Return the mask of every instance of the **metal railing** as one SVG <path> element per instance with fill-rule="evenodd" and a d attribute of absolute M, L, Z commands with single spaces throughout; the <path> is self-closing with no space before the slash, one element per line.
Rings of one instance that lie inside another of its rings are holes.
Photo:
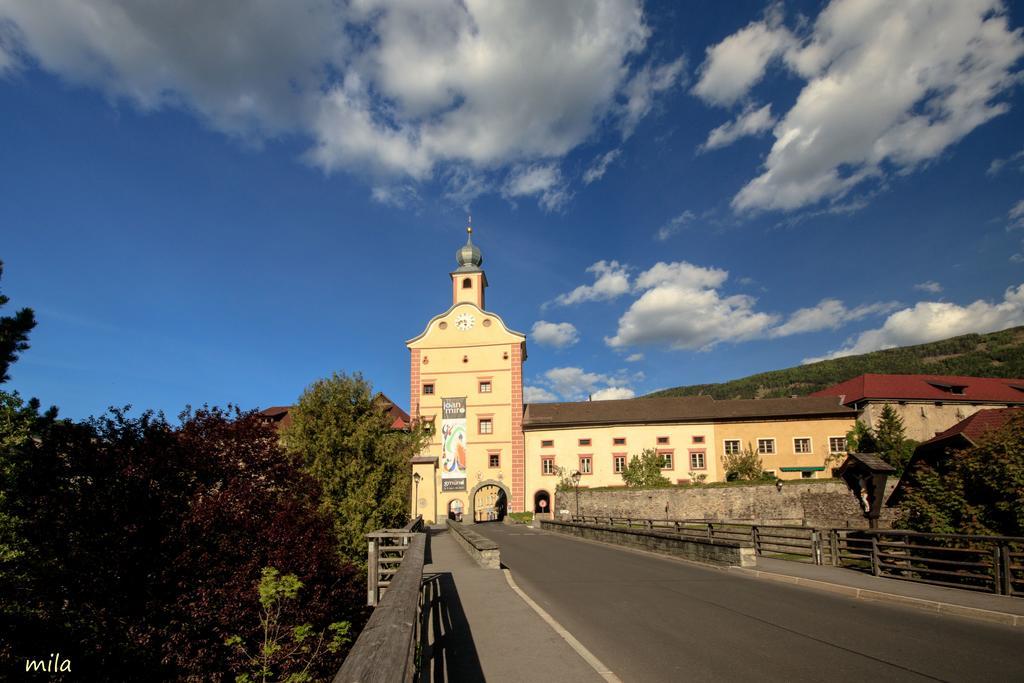
<path fill-rule="evenodd" d="M 730 522 L 582 515 L 571 517 L 574 522 L 657 530 L 711 543 L 721 540 L 750 544 L 760 556 L 861 570 L 880 576 L 929 584 L 1024 597 L 1024 538 L 1016 537 L 925 533 L 901 530 L 870 530 L 846 528 L 820 528 L 790 525 L 767 525 Z"/>

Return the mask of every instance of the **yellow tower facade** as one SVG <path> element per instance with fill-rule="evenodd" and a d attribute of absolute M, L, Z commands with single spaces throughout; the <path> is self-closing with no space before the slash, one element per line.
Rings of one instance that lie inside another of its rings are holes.
<path fill-rule="evenodd" d="M 466 521 L 484 521 L 502 518 L 507 512 L 525 509 L 525 458 L 523 428 L 522 364 L 526 357 L 526 335 L 509 329 L 499 316 L 486 310 L 484 293 L 487 283 L 481 252 L 472 242 L 472 229 L 467 227 L 467 243 L 455 253 L 458 266 L 451 274 L 452 306 L 430 320 L 421 334 L 406 343 L 410 351 L 410 414 L 414 422 L 425 424 L 431 433 L 430 441 L 413 460 L 414 487 L 411 510 L 429 522 L 442 520 L 449 516 Z"/>

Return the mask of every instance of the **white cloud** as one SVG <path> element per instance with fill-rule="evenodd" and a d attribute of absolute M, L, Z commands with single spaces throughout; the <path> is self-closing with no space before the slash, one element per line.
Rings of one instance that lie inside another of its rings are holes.
<path fill-rule="evenodd" d="M 593 285 L 580 285 L 570 292 L 556 297 L 553 303 L 560 305 L 571 305 L 587 301 L 604 300 L 610 300 L 629 292 L 630 287 L 627 269 L 617 261 L 607 261 L 601 260 L 588 267 L 586 271 L 595 274 L 595 281 Z"/>
<path fill-rule="evenodd" d="M 451 167 L 445 175 L 444 197 L 456 204 L 468 212 L 471 203 L 480 196 L 493 190 L 492 184 L 485 174 L 463 167 Z"/>
<path fill-rule="evenodd" d="M 696 219 L 696 214 L 689 210 L 684 211 L 659 228 L 655 236 L 658 241 L 665 241 L 684 227 Z"/>
<path fill-rule="evenodd" d="M 371 198 L 379 203 L 400 208 L 404 208 L 416 203 L 420 200 L 419 194 L 414 186 L 407 184 L 402 185 L 384 185 L 373 187 L 371 193 Z"/>
<path fill-rule="evenodd" d="M 638 362 L 644 359 L 644 353 L 634 353 L 626 357 L 626 362 Z"/>
<path fill-rule="evenodd" d="M 933 281 L 926 281 L 914 285 L 914 289 L 917 290 L 935 294 L 941 293 L 944 289 L 940 283 Z"/>
<path fill-rule="evenodd" d="M 589 397 L 594 401 L 607 400 L 633 399 L 636 395 L 633 389 L 623 387 L 609 387 L 595 392 Z"/>
<path fill-rule="evenodd" d="M 535 386 L 524 386 L 523 398 L 525 403 L 534 403 L 555 402 L 559 400 L 556 395 L 544 388 Z"/>
<path fill-rule="evenodd" d="M 768 63 L 796 45 L 796 41 L 787 29 L 779 25 L 781 17 L 771 11 L 765 21 L 754 22 L 715 45 L 707 48 L 705 61 L 700 69 L 701 75 L 692 93 L 709 103 L 719 105 L 730 105 L 745 95 L 764 76 Z"/>
<path fill-rule="evenodd" d="M 565 401 L 583 400 L 601 395 L 605 398 L 627 398 L 635 395 L 629 385 L 634 381 L 643 379 L 643 373 L 636 373 L 631 376 L 622 373 L 613 375 L 585 371 L 578 367 L 556 367 L 545 372 L 541 382 L 545 387 Z M 631 396 L 624 396 L 627 391 Z"/>
<path fill-rule="evenodd" d="M 843 325 L 872 315 L 890 312 L 900 305 L 895 302 L 882 302 L 864 305 L 849 309 L 838 299 L 824 299 L 815 306 L 799 309 L 791 314 L 785 323 L 770 330 L 769 337 L 783 337 L 828 329 L 837 329 Z"/>
<path fill-rule="evenodd" d="M 1012 167 L 1016 166 L 1016 170 L 1020 171 L 1024 171 L 1024 147 L 1022 149 L 1006 158 L 997 158 L 992 160 L 986 174 L 990 176 L 995 176 L 1002 172 L 1002 170 L 1008 166 Z"/>
<path fill-rule="evenodd" d="M 588 185 L 602 178 L 605 174 L 609 165 L 619 157 L 622 152 L 618 149 L 614 149 L 606 153 L 595 158 L 583 175 L 583 182 Z"/>
<path fill-rule="evenodd" d="M 569 322 L 555 323 L 542 320 L 534 323 L 531 333 L 534 340 L 539 344 L 562 348 L 576 344 L 579 340 L 577 328 Z"/>
<path fill-rule="evenodd" d="M 794 104 L 772 131 L 776 139 L 759 176 L 748 182 L 732 200 L 734 211 L 791 210 L 824 201 L 835 202 L 868 179 L 883 179 L 890 172 L 907 173 L 938 156 L 978 126 L 1009 109 L 1000 99 L 1020 78 L 1015 66 L 1024 53 L 1022 30 L 1010 30 L 1004 6 L 999 0 L 931 0 L 920 2 L 885 2 L 881 0 L 833 0 L 820 14 L 801 43 L 772 16 L 748 26 L 709 49 L 695 93 L 709 103 L 727 105 L 744 98 L 774 58 L 781 57 L 792 73 L 808 81 Z"/>
<path fill-rule="evenodd" d="M 605 338 L 605 343 L 614 348 L 644 345 L 658 345 L 677 350 L 706 350 L 720 343 L 784 337 L 828 329 L 834 329 L 869 316 L 888 313 L 900 305 L 895 302 L 877 302 L 849 308 L 842 301 L 832 298 L 824 299 L 814 306 L 796 310 L 783 321 L 779 314 L 756 310 L 756 298 L 745 295 L 728 295 L 722 291 L 729 277 L 726 270 L 697 266 L 683 261 L 668 263 L 660 262 L 636 276 L 632 290 L 637 297 L 619 319 L 616 335 Z M 627 357 L 628 361 L 640 360 L 644 357 L 640 353 Z"/>
<path fill-rule="evenodd" d="M 1009 228 L 1020 228 L 1024 227 L 1024 199 L 1017 201 L 1008 213 Z"/>
<path fill-rule="evenodd" d="M 130 3 L 117 0 L 37 1 L 0 0 L 0 70 L 9 69 L 16 54 L 71 83 L 100 90 L 114 102 L 127 102 L 145 111 L 171 107 L 192 112 L 217 131 L 254 141 L 292 133 L 312 141 L 305 159 L 321 168 L 423 181 L 459 164 L 483 172 L 559 159 L 607 124 L 630 130 L 651 110 L 654 97 L 681 80 L 682 60 L 653 67 L 642 56 L 650 34 L 638 0 L 596 0 L 584 3 L 497 3 L 484 0 L 410 2 L 309 0 L 300 6 L 275 0 L 229 3 L 183 0 L 172 3 Z M 556 191 L 536 195 L 549 209 L 563 201 Z"/>
<path fill-rule="evenodd" d="M 776 121 L 771 112 L 771 104 L 759 108 L 749 107 L 734 120 L 717 127 L 710 132 L 705 142 L 698 147 L 698 152 L 704 152 L 727 146 L 743 137 L 757 135 L 770 130 Z"/>
<path fill-rule="evenodd" d="M 624 91 L 626 100 L 623 110 L 621 125 L 624 137 L 630 137 L 638 122 L 651 111 L 656 94 L 669 89 L 681 81 L 685 64 L 685 57 L 680 57 L 672 62 L 653 68 L 649 65 L 639 70 L 625 86 Z"/>
<path fill-rule="evenodd" d="M 572 196 L 560 171 L 555 163 L 544 163 L 530 166 L 518 167 L 510 173 L 502 190 L 502 194 L 507 198 L 513 198 L 527 196 L 537 196 L 542 207 L 549 211 L 556 211 L 562 208 Z"/>
<path fill-rule="evenodd" d="M 924 343 L 970 333 L 986 333 L 1024 324 L 1024 284 L 1006 289 L 1002 302 L 994 303 L 978 300 L 966 306 L 942 302 L 920 302 L 910 308 L 905 308 L 890 315 L 880 328 L 865 331 L 845 346 L 822 357 L 805 359 L 804 363 L 870 352 L 883 349 Z"/>
<path fill-rule="evenodd" d="M 764 335 L 778 317 L 753 310 L 756 299 L 744 295 L 722 296 L 718 290 L 728 277 L 726 270 L 699 267 L 685 262 L 659 263 L 636 277 L 635 289 L 643 292 L 619 319 L 617 333 L 604 341 L 612 347 L 651 344 L 663 344 L 675 349 L 707 349 L 722 341 L 741 341 Z"/>

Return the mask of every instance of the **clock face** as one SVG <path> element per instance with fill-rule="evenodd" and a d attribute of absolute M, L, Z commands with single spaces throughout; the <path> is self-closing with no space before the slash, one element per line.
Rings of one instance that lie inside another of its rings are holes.
<path fill-rule="evenodd" d="M 464 313 L 456 317 L 455 324 L 458 329 L 464 331 L 468 330 L 473 327 L 475 320 L 474 316 L 469 313 Z"/>

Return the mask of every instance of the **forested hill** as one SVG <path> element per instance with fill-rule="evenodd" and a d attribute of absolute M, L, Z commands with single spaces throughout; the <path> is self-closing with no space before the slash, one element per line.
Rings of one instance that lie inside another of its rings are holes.
<path fill-rule="evenodd" d="M 1024 326 L 988 334 L 970 334 L 935 342 L 874 352 L 757 374 L 723 383 L 675 387 L 650 394 L 646 397 L 709 395 L 717 399 L 783 397 L 793 395 L 805 395 L 865 373 L 898 374 L 926 374 L 1023 378 L 1024 374 Z"/>

